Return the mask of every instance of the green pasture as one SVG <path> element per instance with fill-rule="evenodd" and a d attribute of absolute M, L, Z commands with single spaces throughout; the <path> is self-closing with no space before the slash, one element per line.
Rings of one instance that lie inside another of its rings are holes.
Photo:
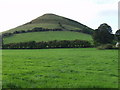
<path fill-rule="evenodd" d="M 77 32 L 65 31 L 49 31 L 45 32 L 33 32 L 27 33 L 15 34 L 14 36 L 3 38 L 4 42 L 4 44 L 13 43 L 25 42 L 30 41 L 37 41 L 35 42 L 45 41 L 60 40 L 75 40 L 76 39 L 81 40 L 85 40 L 92 41 L 92 36 L 87 34 Z"/>
<path fill-rule="evenodd" d="M 68 48 L 64 49 L 38 49 L 30 50 L 32 49 L 24 50 L 21 49 L 17 50 L 3 50 L 2 53 L 2 66 L 3 74 L 2 72 L 3 84 L 3 88 L 117 88 L 118 86 L 118 51 L 116 50 L 98 50 L 94 48 Z"/>

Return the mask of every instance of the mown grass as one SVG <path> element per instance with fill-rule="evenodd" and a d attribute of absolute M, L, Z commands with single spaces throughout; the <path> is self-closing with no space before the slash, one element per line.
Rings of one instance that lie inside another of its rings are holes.
<path fill-rule="evenodd" d="M 82 33 L 75 32 L 65 31 L 50 31 L 46 32 L 35 32 L 27 33 L 15 34 L 14 36 L 3 38 L 4 42 L 4 44 L 11 43 L 25 42 L 30 41 L 37 41 L 35 42 L 45 41 L 60 40 L 75 40 L 76 39 L 81 40 L 85 40 L 92 41 L 92 39 L 91 35 L 86 34 Z"/>
<path fill-rule="evenodd" d="M 3 88 L 117 88 L 118 86 L 118 60 L 117 50 L 97 50 L 94 48 L 75 48 L 69 49 L 65 48 L 67 49 L 46 49 L 26 50 L 3 50 L 3 76 Z"/>

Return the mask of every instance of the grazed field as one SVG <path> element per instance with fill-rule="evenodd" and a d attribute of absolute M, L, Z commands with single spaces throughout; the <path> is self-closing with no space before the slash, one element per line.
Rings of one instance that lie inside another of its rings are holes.
<path fill-rule="evenodd" d="M 45 41 L 60 40 L 73 40 L 78 39 L 83 40 L 87 40 L 92 42 L 92 38 L 91 35 L 86 34 L 82 33 L 75 32 L 65 31 L 50 31 L 48 32 L 34 32 L 28 33 L 16 34 L 13 36 L 4 38 L 4 44 L 11 43 L 25 42 L 32 41 L 40 42 L 41 41 Z"/>
<path fill-rule="evenodd" d="M 118 55 L 117 50 L 97 50 L 94 48 L 78 48 L 74 49 L 52 49 L 22 50 L 3 50 L 3 88 L 117 88 L 118 86 L 118 60 Z"/>

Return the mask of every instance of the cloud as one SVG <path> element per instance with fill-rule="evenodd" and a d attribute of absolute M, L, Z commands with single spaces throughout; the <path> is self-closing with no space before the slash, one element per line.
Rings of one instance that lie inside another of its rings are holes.
<path fill-rule="evenodd" d="M 104 10 L 100 12 L 99 15 L 102 16 L 116 16 L 117 18 L 118 14 L 118 10 Z"/>
<path fill-rule="evenodd" d="M 118 2 L 118 0 L 108 0 L 110 1 L 106 0 L 90 0 L 97 4 L 112 4 Z"/>

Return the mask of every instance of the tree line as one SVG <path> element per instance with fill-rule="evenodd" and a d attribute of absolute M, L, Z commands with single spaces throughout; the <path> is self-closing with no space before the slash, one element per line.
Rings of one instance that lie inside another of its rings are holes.
<path fill-rule="evenodd" d="M 59 41 L 56 40 L 52 41 L 45 41 L 37 42 L 33 41 L 25 42 L 16 43 L 4 44 L 2 46 L 3 49 L 40 49 L 55 48 L 83 48 L 92 47 L 91 43 L 89 41 L 83 40 L 61 40 Z"/>
<path fill-rule="evenodd" d="M 114 44 L 114 42 L 120 42 L 120 30 L 117 30 L 115 34 L 112 33 L 112 29 L 108 24 L 104 23 L 102 24 L 97 28 L 99 29 L 95 29 L 95 30 L 92 36 L 94 41 L 94 45 L 97 46 L 105 44 Z"/>

